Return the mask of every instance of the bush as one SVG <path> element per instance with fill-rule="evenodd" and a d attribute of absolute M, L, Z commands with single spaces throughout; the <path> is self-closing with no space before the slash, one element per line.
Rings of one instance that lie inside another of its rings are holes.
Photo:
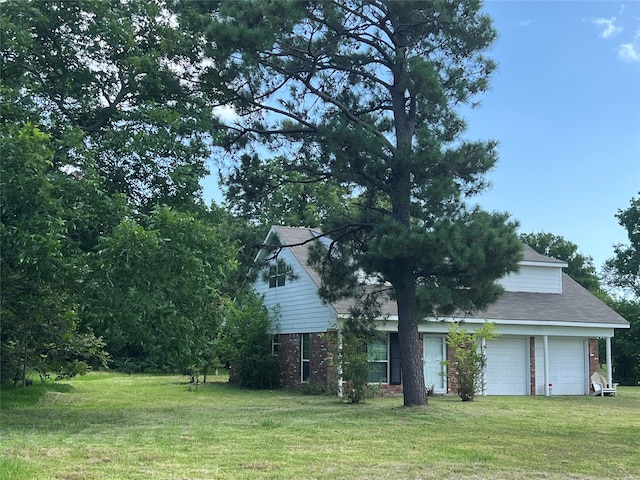
<path fill-rule="evenodd" d="M 451 327 L 447 336 L 447 343 L 453 351 L 453 360 L 444 362 L 454 373 L 457 385 L 457 392 L 463 401 L 472 401 L 476 393 L 482 391 L 484 386 L 484 370 L 486 366 L 486 357 L 481 347 L 483 340 L 491 340 L 497 337 L 494 323 L 485 322 L 481 328 L 473 333 L 463 329 L 458 324 Z"/>
<path fill-rule="evenodd" d="M 271 353 L 272 322 L 268 311 L 260 298 L 248 294 L 235 301 L 236 305 L 230 306 L 218 344 L 223 361 L 230 365 L 230 382 L 249 388 L 262 389 L 271 389 L 279 387 L 281 374 L 279 359 Z"/>
<path fill-rule="evenodd" d="M 371 370 L 371 366 L 368 360 L 367 345 L 368 344 L 366 336 L 344 330 L 342 345 L 339 355 L 342 364 L 343 392 L 343 396 L 351 403 L 362 403 L 367 397 L 367 389 L 368 385 L 367 378 Z"/>

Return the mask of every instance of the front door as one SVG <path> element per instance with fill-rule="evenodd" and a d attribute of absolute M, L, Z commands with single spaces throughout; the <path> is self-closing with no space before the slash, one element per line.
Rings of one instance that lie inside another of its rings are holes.
<path fill-rule="evenodd" d="M 439 335 L 424 335 L 423 342 L 424 376 L 425 384 L 428 390 L 432 385 L 436 393 L 446 393 L 446 383 L 445 368 L 442 363 L 446 357 L 446 349 L 445 336 Z"/>

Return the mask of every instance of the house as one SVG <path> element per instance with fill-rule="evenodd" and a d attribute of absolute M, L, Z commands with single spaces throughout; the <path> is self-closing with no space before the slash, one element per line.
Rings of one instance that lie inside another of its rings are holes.
<path fill-rule="evenodd" d="M 454 389 L 441 362 L 451 358 L 445 340 L 451 322 L 458 322 L 470 329 L 488 320 L 496 325 L 500 337 L 486 343 L 487 368 L 485 373 L 486 395 L 550 395 L 584 395 L 590 393 L 590 375 L 599 369 L 598 339 L 605 338 L 608 374 L 611 380 L 611 339 L 616 328 L 629 328 L 629 323 L 563 272 L 564 262 L 538 253 L 524 245 L 524 255 L 518 271 L 499 280 L 506 291 L 495 304 L 475 314 L 446 319 L 426 319 L 420 323 L 419 330 L 422 341 L 425 385 L 434 387 L 435 393 L 453 393 Z M 308 265 L 308 248 L 313 238 L 322 238 L 320 232 L 312 229 L 275 226 L 270 230 L 264 245 L 282 245 L 276 259 L 268 259 L 273 250 L 263 249 L 258 256 L 257 261 L 270 260 L 266 272 L 255 281 L 255 289 L 264 296 L 265 305 L 272 308 L 277 307 L 278 317 L 273 346 L 281 361 L 284 385 L 293 387 L 309 381 L 340 383 L 335 363 L 330 358 L 335 345 L 340 341 L 340 325 L 349 315 L 350 301 L 325 303 L 318 296 L 320 274 Z M 376 352 L 374 369 L 369 381 L 382 383 L 391 391 L 402 392 L 402 382 L 399 360 L 400 356 L 397 332 L 397 311 L 395 302 L 385 302 L 377 327 L 384 335 L 384 340 L 369 347 Z"/>

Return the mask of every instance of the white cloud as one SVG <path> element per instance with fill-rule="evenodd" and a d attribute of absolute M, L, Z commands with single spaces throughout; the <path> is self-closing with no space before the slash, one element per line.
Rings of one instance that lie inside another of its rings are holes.
<path fill-rule="evenodd" d="M 637 43 L 623 43 L 618 48 L 618 55 L 621 60 L 631 63 L 636 62 L 640 62 L 640 45 Z"/>
<path fill-rule="evenodd" d="M 529 26 L 532 22 L 532 20 L 530 19 L 529 19 L 522 21 L 518 21 L 517 25 L 521 27 L 525 27 Z"/>
<path fill-rule="evenodd" d="M 213 114 L 216 115 L 221 122 L 228 125 L 236 122 L 240 117 L 232 106 L 226 105 L 222 105 L 220 106 L 216 106 L 213 110 Z"/>
<path fill-rule="evenodd" d="M 623 28 L 617 25 L 616 24 L 616 17 L 612 17 L 608 19 L 604 18 L 599 18 L 592 20 L 592 23 L 599 27 L 600 31 L 599 33 L 600 37 L 606 39 L 610 38 L 623 31 Z"/>

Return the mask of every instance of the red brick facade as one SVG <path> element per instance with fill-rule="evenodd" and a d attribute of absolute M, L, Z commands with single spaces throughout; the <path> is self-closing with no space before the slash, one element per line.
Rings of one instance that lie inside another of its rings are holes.
<path fill-rule="evenodd" d="M 309 381 L 315 381 L 328 384 L 337 383 L 337 371 L 334 355 L 337 332 L 329 332 L 325 333 L 310 333 L 310 369 Z M 302 383 L 302 363 L 301 354 L 303 334 L 280 334 L 279 339 L 279 346 L 278 355 L 280 359 L 283 387 L 299 387 Z"/>
<path fill-rule="evenodd" d="M 536 347 L 535 342 L 535 337 L 530 337 L 529 342 L 529 354 L 530 376 L 530 395 L 535 396 L 536 394 L 536 370 L 535 347 Z"/>
<path fill-rule="evenodd" d="M 279 346 L 278 355 L 280 360 L 282 381 L 283 386 L 290 387 L 298 386 L 301 381 L 301 334 L 281 334 L 279 337 Z"/>
<path fill-rule="evenodd" d="M 454 358 L 454 351 L 447 343 L 446 350 L 447 362 L 449 362 L 446 368 L 446 386 L 448 394 L 452 394 L 457 393 L 458 385 L 455 367 L 454 369 L 453 365 Z"/>
<path fill-rule="evenodd" d="M 325 333 L 310 333 L 310 371 L 309 382 L 317 382 L 331 386 L 337 384 L 337 361 L 336 357 L 337 331 Z M 281 363 L 282 383 L 284 387 L 299 387 L 302 383 L 302 365 L 301 356 L 302 334 L 280 334 L 279 339 L 279 349 L 278 354 Z M 535 396 L 537 372 L 536 365 L 536 337 L 529 337 L 530 395 Z M 599 371 L 598 339 L 588 339 L 589 361 L 589 376 L 594 372 Z M 447 367 L 447 394 L 455 394 L 457 389 L 455 372 L 451 367 Z M 385 385 L 381 386 L 384 394 L 402 394 L 402 385 Z M 448 345 L 446 351 L 447 361 L 451 362 L 453 358 L 453 351 Z"/>

